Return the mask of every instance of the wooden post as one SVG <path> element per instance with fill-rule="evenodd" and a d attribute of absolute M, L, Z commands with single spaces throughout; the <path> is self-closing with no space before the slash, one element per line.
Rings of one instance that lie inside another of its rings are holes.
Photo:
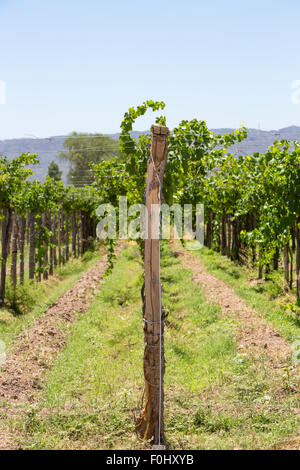
<path fill-rule="evenodd" d="M 76 258 L 76 215 L 73 211 L 71 220 L 72 244 L 72 254 L 73 258 Z"/>
<path fill-rule="evenodd" d="M 49 262 L 48 253 L 48 246 L 46 241 L 44 239 L 43 244 L 44 251 L 43 262 L 43 279 L 46 280 L 48 279 L 48 260 Z M 48 225 L 48 215 L 46 212 L 42 214 L 42 225 L 43 229 L 49 228 Z"/>
<path fill-rule="evenodd" d="M 17 215 L 13 213 L 12 220 L 12 225 L 11 256 L 11 269 L 10 274 L 14 292 L 15 292 L 17 283 L 17 267 L 18 245 L 18 224 Z"/>
<path fill-rule="evenodd" d="M 289 241 L 284 247 L 284 264 L 285 282 L 285 290 L 288 291 L 289 289 L 289 283 L 290 279 L 289 272 Z"/>
<path fill-rule="evenodd" d="M 57 230 L 58 236 L 58 265 L 61 266 L 62 260 L 61 240 L 62 229 L 61 228 L 61 222 L 62 218 L 61 213 L 61 208 L 58 213 L 58 226 Z"/>
<path fill-rule="evenodd" d="M 146 186 L 146 201 L 147 215 L 144 262 L 145 270 L 145 292 L 144 315 L 144 337 L 145 341 L 144 362 L 145 391 L 144 395 L 145 403 L 136 423 L 136 430 L 142 439 L 152 439 L 153 445 L 165 445 L 164 422 L 163 416 L 164 406 L 163 382 L 165 366 L 164 355 L 163 326 L 163 314 L 161 306 L 160 261 L 160 232 L 159 205 L 162 196 L 161 191 L 167 159 L 168 137 L 169 131 L 167 127 L 153 126 L 151 155 L 148 160 Z"/>
<path fill-rule="evenodd" d="M 296 252 L 296 277 L 297 295 L 297 299 L 300 299 L 300 217 L 298 217 L 296 225 L 296 239 L 297 243 Z"/>
<path fill-rule="evenodd" d="M 2 221 L 2 233 L 1 242 L 2 246 L 1 265 L 0 289 L 0 307 L 4 306 L 5 295 L 6 279 L 6 268 L 10 238 L 10 229 L 12 213 L 11 209 L 9 207 L 5 207 L 3 211 L 4 213 L 4 217 Z"/>
<path fill-rule="evenodd" d="M 35 243 L 36 239 L 35 230 L 35 214 L 33 213 L 29 213 L 28 219 L 29 233 L 29 279 L 34 279 L 35 273 Z"/>
<path fill-rule="evenodd" d="M 25 258 L 24 260 L 25 237 L 26 235 L 26 219 L 24 215 L 21 215 L 20 222 L 20 238 L 19 242 L 20 258 L 20 283 L 23 284 L 24 282 Z"/>

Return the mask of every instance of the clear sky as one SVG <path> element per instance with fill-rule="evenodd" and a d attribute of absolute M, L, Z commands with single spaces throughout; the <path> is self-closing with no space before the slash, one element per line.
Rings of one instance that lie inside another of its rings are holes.
<path fill-rule="evenodd" d="M 183 119 L 205 119 L 210 127 L 237 127 L 241 124 L 264 129 L 276 129 L 291 125 L 300 125 L 300 106 L 292 103 L 292 83 L 300 78 L 300 0 L 164 0 L 147 2 L 143 0 L 22 0 L 0 0 L 0 80 L 6 84 L 6 104 L 0 104 L 0 139 L 33 135 L 41 137 L 68 133 L 74 130 L 86 132 L 118 132 L 121 119 L 127 108 L 148 99 L 165 100 L 168 124 L 171 128 Z M 144 130 L 152 123 L 153 115 L 138 122 L 135 129 Z"/>

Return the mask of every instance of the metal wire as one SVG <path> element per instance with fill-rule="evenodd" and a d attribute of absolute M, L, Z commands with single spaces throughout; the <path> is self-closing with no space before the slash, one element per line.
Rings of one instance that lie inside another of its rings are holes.
<path fill-rule="evenodd" d="M 150 147 L 150 155 L 155 173 L 158 180 L 159 186 L 158 196 L 159 204 L 159 250 L 158 256 L 159 258 L 159 274 L 158 272 L 159 289 L 160 313 L 159 311 L 160 317 L 159 323 L 160 325 L 160 332 L 159 336 L 160 340 L 159 344 L 160 350 L 160 358 L 159 362 L 160 366 L 159 389 L 159 445 L 161 445 L 161 425 L 162 403 L 162 307 L 161 294 L 160 271 L 160 257 L 161 227 L 161 181 L 156 168 L 152 153 L 152 149 Z"/>

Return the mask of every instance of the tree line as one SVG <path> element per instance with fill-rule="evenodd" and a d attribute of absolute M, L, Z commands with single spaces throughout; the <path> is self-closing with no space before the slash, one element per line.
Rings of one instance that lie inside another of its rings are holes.
<path fill-rule="evenodd" d="M 1 185 L 0 200 L 2 216 L 1 245 L 0 307 L 4 306 L 7 281 L 8 261 L 10 255 L 10 281 L 14 291 L 18 283 L 23 284 L 26 272 L 29 279 L 40 281 L 53 274 L 55 266 L 59 266 L 67 262 L 71 256 L 76 257 L 84 254 L 96 236 L 96 220 L 94 212 L 97 204 L 97 198 L 93 188 L 76 188 L 72 186 L 65 187 L 62 182 L 48 177 L 44 183 L 27 180 L 34 172 L 26 168 L 29 164 L 35 164 L 39 161 L 36 155 L 24 154 L 10 161 L 5 157 L 0 157 L 0 181 Z"/>

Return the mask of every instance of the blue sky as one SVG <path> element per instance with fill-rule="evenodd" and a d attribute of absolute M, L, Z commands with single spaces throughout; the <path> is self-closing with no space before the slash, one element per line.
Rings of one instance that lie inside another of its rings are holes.
<path fill-rule="evenodd" d="M 74 130 L 86 132 L 117 132 L 123 115 L 129 106 L 136 105 L 147 99 L 165 100 L 168 125 L 172 128 L 182 119 L 206 119 L 210 128 L 243 126 L 276 129 L 291 125 L 300 125 L 300 105 L 292 104 L 292 83 L 300 78 L 300 0 L 255 0 L 247 1 L 225 0 L 147 1 L 139 0 L 82 1 L 56 0 L 0 0 L 1 38 L 0 57 L 0 80 L 5 82 L 7 91 L 6 104 L 0 105 L 0 139 L 33 135 L 41 137 L 68 133 Z M 149 116 L 136 123 L 136 129 L 143 130 L 150 126 L 154 116 Z"/>

